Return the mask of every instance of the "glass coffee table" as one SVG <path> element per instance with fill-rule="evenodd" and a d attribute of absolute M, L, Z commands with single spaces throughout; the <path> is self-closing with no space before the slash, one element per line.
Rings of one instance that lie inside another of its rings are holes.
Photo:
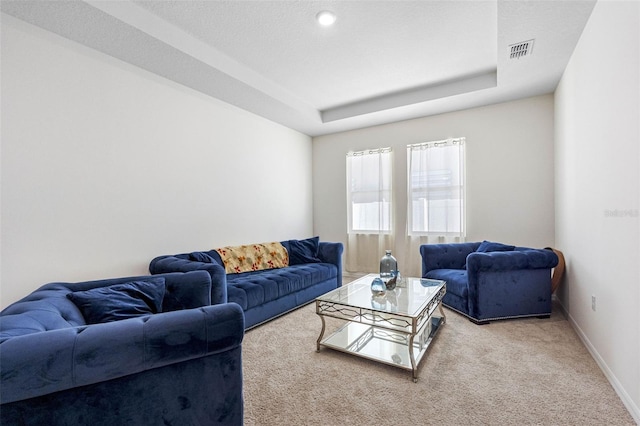
<path fill-rule="evenodd" d="M 373 296 L 369 285 L 378 274 L 369 274 L 346 285 L 320 296 L 315 300 L 316 314 L 320 316 L 322 327 L 317 343 L 317 352 L 323 346 L 407 370 L 412 372 L 413 381 L 417 383 L 417 371 L 419 364 L 437 333 L 446 320 L 441 301 L 446 292 L 446 281 L 416 278 L 404 278 L 404 282 L 393 290 L 387 290 L 384 296 Z M 328 337 L 324 338 L 326 327 L 325 316 L 347 321 Z"/>

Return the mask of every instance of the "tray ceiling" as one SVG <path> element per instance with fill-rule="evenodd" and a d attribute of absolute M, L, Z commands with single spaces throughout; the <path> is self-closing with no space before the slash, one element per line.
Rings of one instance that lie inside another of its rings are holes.
<path fill-rule="evenodd" d="M 566 1 L 352 1 L 47 1 L 2 0 L 3 12 L 306 134 L 314 136 L 474 107 L 553 92 L 558 83 L 593 8 L 596 0 Z M 333 11 L 338 18 L 333 26 L 323 28 L 314 18 L 322 10 Z M 512 45 L 533 40 L 532 49 L 525 55 L 510 60 Z"/>

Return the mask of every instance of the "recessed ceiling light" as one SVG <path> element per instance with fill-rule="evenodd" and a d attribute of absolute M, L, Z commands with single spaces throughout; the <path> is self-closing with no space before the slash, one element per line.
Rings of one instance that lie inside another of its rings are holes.
<path fill-rule="evenodd" d="M 320 11 L 316 16 L 317 21 L 323 26 L 329 26 L 333 25 L 336 20 L 336 16 L 333 12 L 329 11 Z"/>

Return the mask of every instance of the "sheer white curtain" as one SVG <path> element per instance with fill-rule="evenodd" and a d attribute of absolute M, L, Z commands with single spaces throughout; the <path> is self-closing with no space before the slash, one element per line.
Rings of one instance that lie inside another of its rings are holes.
<path fill-rule="evenodd" d="M 392 152 L 390 147 L 356 152 L 347 153 L 347 188 L 348 232 L 345 260 L 345 270 L 353 272 L 377 272 L 379 268 L 379 260 L 384 254 L 384 250 L 393 248 L 393 224 L 392 169 Z"/>
<path fill-rule="evenodd" d="M 407 234 L 405 248 L 405 266 L 400 270 L 406 275 L 421 276 L 421 259 L 418 247 L 423 244 L 463 242 L 466 234 L 465 197 L 465 138 L 458 138 L 407 146 Z"/>

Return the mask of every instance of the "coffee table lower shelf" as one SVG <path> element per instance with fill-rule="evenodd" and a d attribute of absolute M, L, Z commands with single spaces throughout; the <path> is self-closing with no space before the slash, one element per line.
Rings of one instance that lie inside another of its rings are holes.
<path fill-rule="evenodd" d="M 403 369 L 412 371 L 413 381 L 417 382 L 417 372 L 419 364 L 436 335 L 445 321 L 445 317 L 433 314 L 424 328 L 411 339 L 411 334 L 404 333 L 357 322 L 348 322 L 329 336 L 318 342 L 318 349 L 322 346 Z M 411 354 L 408 348 L 412 345 Z"/>

